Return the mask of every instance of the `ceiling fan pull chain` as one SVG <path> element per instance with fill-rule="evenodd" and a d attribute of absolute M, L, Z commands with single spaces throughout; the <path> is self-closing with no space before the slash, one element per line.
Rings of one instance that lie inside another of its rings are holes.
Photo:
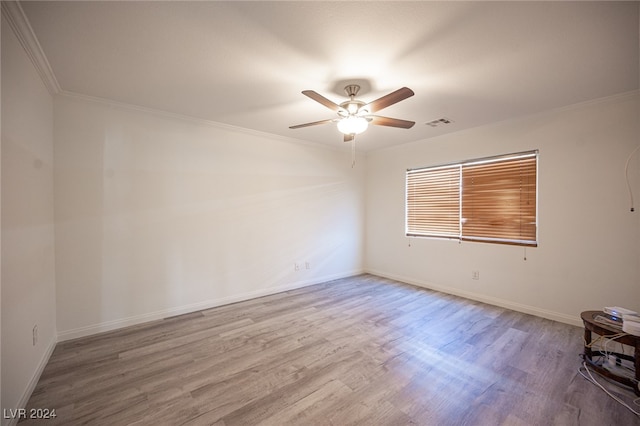
<path fill-rule="evenodd" d="M 354 135 L 351 142 L 352 152 L 352 168 L 354 168 L 356 163 L 355 148 L 355 135 Z"/>

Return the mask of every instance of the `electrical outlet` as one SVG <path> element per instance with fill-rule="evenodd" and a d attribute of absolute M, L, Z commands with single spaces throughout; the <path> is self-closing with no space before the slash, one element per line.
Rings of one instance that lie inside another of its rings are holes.
<path fill-rule="evenodd" d="M 310 262 L 305 262 L 305 269 L 310 270 L 308 269 L 312 269 L 311 268 Z"/>
<path fill-rule="evenodd" d="M 295 271 L 299 271 L 300 270 L 300 266 L 299 263 L 295 262 L 297 263 L 294 263 L 294 269 Z"/>
<path fill-rule="evenodd" d="M 475 280 L 479 280 L 479 271 L 475 270 L 473 271 L 472 272 L 472 279 Z"/>
<path fill-rule="evenodd" d="M 36 324 L 33 328 L 32 332 L 32 336 L 33 346 L 34 346 L 37 344 L 38 340 L 38 328 Z"/>

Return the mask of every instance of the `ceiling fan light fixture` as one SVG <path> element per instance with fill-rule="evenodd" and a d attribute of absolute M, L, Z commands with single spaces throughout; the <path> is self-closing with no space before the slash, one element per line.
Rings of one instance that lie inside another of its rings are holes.
<path fill-rule="evenodd" d="M 368 121 L 363 117 L 353 116 L 349 116 L 342 119 L 338 122 L 337 127 L 340 132 L 344 134 L 359 134 L 365 131 L 368 127 Z"/>

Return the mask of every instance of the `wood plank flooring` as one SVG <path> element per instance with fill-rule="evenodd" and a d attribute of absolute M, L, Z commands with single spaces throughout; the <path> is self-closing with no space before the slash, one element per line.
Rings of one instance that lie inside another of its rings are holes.
<path fill-rule="evenodd" d="M 57 418 L 52 421 L 25 421 L 20 424 L 93 425 L 542 425 L 640 425 L 640 420 L 578 374 L 583 329 L 368 275 L 361 275 L 58 344 L 26 408 L 56 409 Z M 626 398 L 632 394 L 611 386 Z"/>

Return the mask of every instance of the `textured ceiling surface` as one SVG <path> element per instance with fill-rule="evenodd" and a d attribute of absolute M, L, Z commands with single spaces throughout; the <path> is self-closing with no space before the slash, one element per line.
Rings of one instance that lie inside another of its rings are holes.
<path fill-rule="evenodd" d="M 23 9 L 63 91 L 92 96 L 312 142 L 341 146 L 343 140 L 333 124 L 290 130 L 288 126 L 335 117 L 335 113 L 301 94 L 301 90 L 312 89 L 337 103 L 347 100 L 342 88 L 351 81 L 363 85 L 358 98 L 367 102 L 407 85 L 416 95 L 382 111 L 378 114 L 417 122 L 409 130 L 374 126 L 357 138 L 358 149 L 371 150 L 428 138 L 450 132 L 638 89 L 639 71 L 639 2 L 184 2 L 49 2 L 21 2 Z M 434 128 L 425 123 L 444 117 L 454 122 Z"/>

